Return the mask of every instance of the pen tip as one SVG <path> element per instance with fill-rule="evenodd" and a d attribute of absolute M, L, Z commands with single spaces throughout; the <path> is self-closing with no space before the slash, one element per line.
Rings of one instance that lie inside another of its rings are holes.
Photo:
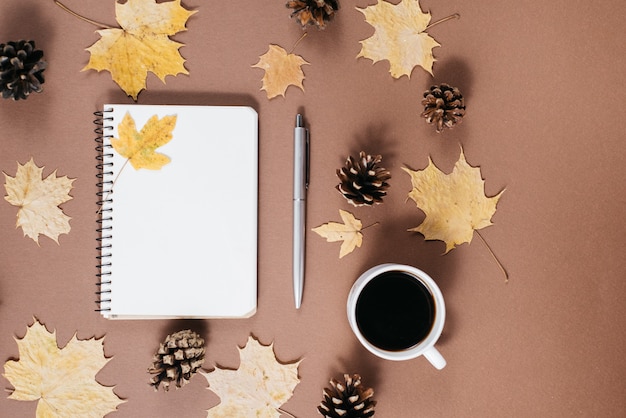
<path fill-rule="evenodd" d="M 296 117 L 296 127 L 304 127 L 303 118 L 301 114 L 297 114 Z"/>

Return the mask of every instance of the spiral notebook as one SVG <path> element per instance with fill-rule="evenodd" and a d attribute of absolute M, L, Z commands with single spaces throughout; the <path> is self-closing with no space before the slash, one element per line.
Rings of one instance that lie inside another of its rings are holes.
<path fill-rule="evenodd" d="M 191 318 L 226 318 L 249 317 L 255 313 L 257 298 L 258 143 L 258 115 L 251 107 L 235 106 L 202 106 L 107 104 L 97 116 L 99 210 L 98 245 L 98 310 L 107 319 Z"/>

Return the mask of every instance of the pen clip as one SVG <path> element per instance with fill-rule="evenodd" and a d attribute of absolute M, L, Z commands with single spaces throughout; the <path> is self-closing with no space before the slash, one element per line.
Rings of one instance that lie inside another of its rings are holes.
<path fill-rule="evenodd" d="M 310 146 L 309 135 L 309 131 L 307 128 L 306 133 L 306 139 L 305 144 L 306 142 L 305 151 L 305 165 L 306 167 L 305 172 L 305 187 L 307 190 L 309 186 L 310 174 Z"/>

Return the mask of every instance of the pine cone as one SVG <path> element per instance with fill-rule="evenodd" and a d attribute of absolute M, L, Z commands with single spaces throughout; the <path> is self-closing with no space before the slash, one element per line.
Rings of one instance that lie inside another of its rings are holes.
<path fill-rule="evenodd" d="M 35 49 L 35 41 L 30 41 L 21 40 L 17 42 L 9 42 L 5 44 L 0 44 L 0 82 L 3 99 L 12 98 L 13 100 L 26 99 L 31 92 L 41 92 L 43 89 L 42 85 L 44 82 L 43 72 L 47 64 L 41 60 L 43 56 L 43 51 Z"/>
<path fill-rule="evenodd" d="M 425 107 L 425 109 L 421 116 L 426 118 L 428 123 L 435 123 L 436 130 L 439 134 L 444 128 L 453 128 L 455 124 L 462 122 L 465 111 L 464 99 L 458 88 L 449 86 L 449 84 L 443 84 L 431 86 L 429 90 L 425 91 L 422 103 Z"/>
<path fill-rule="evenodd" d="M 361 387 L 361 378 L 357 373 L 351 377 L 347 374 L 344 374 L 345 383 L 341 383 L 334 379 L 330 379 L 331 388 L 325 388 L 323 392 L 324 398 L 317 410 L 324 416 L 328 418 L 359 418 L 372 417 L 375 413 L 374 408 L 377 402 L 372 399 L 374 393 L 373 389 Z"/>
<path fill-rule="evenodd" d="M 150 379 L 150 383 L 157 391 L 161 382 L 164 390 L 168 391 L 171 382 L 174 382 L 177 388 L 184 386 L 201 366 L 204 360 L 205 349 L 204 344 L 204 340 L 196 333 L 190 330 L 183 330 L 167 336 L 164 342 L 160 344 L 159 348 L 153 359 L 153 364 L 148 370 L 148 372 L 155 375 Z"/>
<path fill-rule="evenodd" d="M 337 170 L 337 175 L 342 182 L 336 187 L 353 206 L 372 205 L 376 203 L 382 203 L 382 199 L 386 194 L 386 189 L 390 186 L 387 182 L 391 177 L 390 173 L 387 169 L 377 166 L 383 160 L 380 155 L 373 156 L 365 154 L 362 150 L 359 155 L 359 159 L 355 159 L 350 156 L 346 161 L 345 166 Z"/>
<path fill-rule="evenodd" d="M 320 29 L 324 29 L 326 24 L 334 17 L 335 12 L 340 8 L 337 0 L 291 0 L 286 3 L 286 7 L 295 10 L 291 13 L 291 17 L 296 17 L 303 28 L 309 25 L 315 25 Z"/>

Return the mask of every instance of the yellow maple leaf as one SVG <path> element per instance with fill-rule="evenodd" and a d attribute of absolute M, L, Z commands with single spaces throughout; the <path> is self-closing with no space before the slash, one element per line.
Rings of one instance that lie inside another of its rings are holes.
<path fill-rule="evenodd" d="M 111 138 L 111 146 L 122 156 L 128 159 L 133 167 L 137 169 L 143 168 L 147 169 L 156 170 L 160 169 L 171 161 L 168 156 L 155 152 L 156 148 L 166 144 L 172 139 L 172 132 L 175 126 L 177 118 L 177 115 L 165 116 L 160 120 L 156 114 L 148 120 L 138 133 L 134 120 L 131 115 L 127 112 L 122 121 L 118 126 L 118 134 L 119 138 Z"/>
<path fill-rule="evenodd" d="M 273 344 L 266 346 L 260 344 L 257 340 L 250 336 L 245 347 L 239 348 L 240 358 L 240 367 L 235 370 L 223 369 L 218 367 L 210 372 L 199 371 L 209 382 L 209 389 L 216 393 L 221 399 L 220 404 L 208 410 L 207 418 L 258 417 L 280 417 L 279 407 L 290 399 L 296 386 L 299 382 L 298 373 L 299 361 L 287 364 L 282 364 L 277 361 L 273 351 Z"/>
<path fill-rule="evenodd" d="M 102 38 L 87 49 L 90 53 L 90 60 L 83 70 L 91 69 L 99 71 L 106 70 L 110 72 L 113 79 L 129 96 L 136 100 L 140 91 L 146 88 L 146 79 L 148 72 L 152 72 L 164 82 L 167 75 L 188 74 L 184 66 L 185 59 L 179 54 L 179 48 L 184 44 L 173 41 L 168 37 L 186 29 L 185 25 L 189 17 L 196 12 L 181 7 L 181 0 L 175 0 L 158 3 L 154 0 L 129 0 L 125 3 L 115 3 L 116 19 L 121 28 L 109 28 L 96 31 Z"/>
<path fill-rule="evenodd" d="M 343 223 L 333 222 L 329 222 L 312 229 L 315 232 L 319 235 L 327 239 L 328 242 L 333 242 L 342 241 L 339 258 L 342 258 L 353 251 L 356 247 L 360 247 L 362 243 L 362 225 L 361 221 L 355 218 L 354 215 L 349 212 L 340 209 L 339 212 Z"/>
<path fill-rule="evenodd" d="M 402 0 L 396 6 L 383 0 L 378 0 L 377 4 L 363 8 L 356 8 L 364 15 L 367 22 L 375 28 L 375 32 L 371 37 L 361 41 L 362 49 L 356 58 L 363 57 L 371 59 L 374 63 L 385 59 L 389 61 L 391 76 L 398 79 L 403 75 L 410 77 L 412 71 L 415 66 L 419 65 L 432 75 L 432 67 L 435 60 L 433 56 L 432 49 L 441 45 L 425 32 L 431 20 L 431 14 L 422 12 L 418 0 Z"/>
<path fill-rule="evenodd" d="M 43 167 L 38 167 L 32 158 L 22 166 L 19 162 L 15 177 L 11 177 L 5 173 L 5 189 L 7 193 L 5 200 L 18 208 L 16 227 L 21 227 L 25 236 L 29 237 L 39 244 L 38 240 L 40 233 L 52 239 L 58 244 L 58 238 L 60 234 L 68 234 L 71 228 L 69 223 L 70 217 L 64 214 L 58 206 L 73 198 L 68 194 L 72 188 L 72 184 L 75 179 L 70 179 L 66 176 L 58 177 L 55 171 L 43 180 Z"/>
<path fill-rule="evenodd" d="M 36 413 L 38 418 L 92 417 L 99 418 L 115 410 L 123 401 L 113 392 L 113 388 L 102 386 L 95 380 L 95 376 L 109 361 L 104 355 L 102 339 L 77 340 L 76 334 L 61 350 L 57 345 L 55 332 L 50 333 L 39 321 L 35 320 L 22 339 L 16 339 L 19 351 L 19 360 L 9 360 L 4 365 L 4 375 L 14 388 L 8 399 L 38 402 Z"/>
<path fill-rule="evenodd" d="M 491 218 L 496 210 L 496 206 L 503 191 L 492 197 L 486 197 L 484 193 L 484 183 L 479 168 L 470 166 L 466 160 L 462 149 L 459 159 L 456 163 L 451 174 L 447 175 L 438 169 L 430 159 L 427 169 L 416 171 L 403 167 L 404 171 L 410 175 L 413 188 L 408 195 L 425 214 L 425 219 L 419 226 L 408 230 L 421 233 L 428 240 L 440 240 L 446 242 L 446 254 L 458 244 L 471 242 L 474 231 L 492 225 Z"/>
<path fill-rule="evenodd" d="M 301 67 L 301 65 L 310 64 L 297 54 L 289 53 L 281 47 L 276 45 L 269 45 L 269 51 L 259 57 L 259 62 L 251 67 L 260 68 L 266 71 L 262 80 L 262 86 L 261 90 L 265 90 L 267 95 L 268 99 L 281 95 L 284 97 L 287 89 L 290 85 L 294 85 L 304 91 L 303 81 L 305 77 Z"/>

